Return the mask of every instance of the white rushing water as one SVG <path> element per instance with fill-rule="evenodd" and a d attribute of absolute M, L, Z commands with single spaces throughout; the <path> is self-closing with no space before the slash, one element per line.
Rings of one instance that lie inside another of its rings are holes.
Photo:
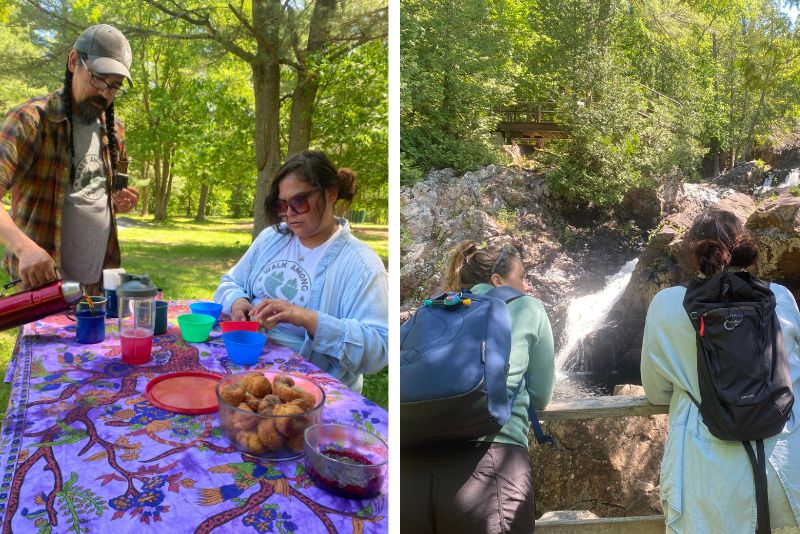
<path fill-rule="evenodd" d="M 566 342 L 556 357 L 556 369 L 560 370 L 571 353 L 586 335 L 595 330 L 602 322 L 614 304 L 622 296 L 638 261 L 638 257 L 626 263 L 616 274 L 606 277 L 606 285 L 602 290 L 573 300 L 569 305 L 565 330 L 568 337 Z"/>

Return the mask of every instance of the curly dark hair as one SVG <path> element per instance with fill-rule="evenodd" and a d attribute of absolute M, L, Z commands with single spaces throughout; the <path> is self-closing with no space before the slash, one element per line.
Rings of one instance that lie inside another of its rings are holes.
<path fill-rule="evenodd" d="M 276 210 L 275 205 L 278 199 L 280 182 L 289 174 L 293 173 L 316 189 L 325 191 L 334 188 L 337 193 L 337 201 L 348 203 L 352 201 L 358 190 L 354 172 L 348 168 L 337 169 L 323 151 L 306 150 L 292 156 L 279 168 L 270 184 L 270 189 L 264 204 L 265 211 L 269 223 L 275 226 L 276 230 L 282 231 L 279 226 L 281 219 Z M 325 195 L 320 195 L 323 209 L 328 204 Z"/>
<path fill-rule="evenodd" d="M 729 266 L 746 268 L 754 264 L 758 258 L 758 246 L 751 232 L 747 230 L 736 215 L 728 211 L 717 209 L 710 209 L 697 216 L 692 225 L 687 235 L 689 240 L 691 256 L 696 270 L 709 277 L 722 271 Z"/>

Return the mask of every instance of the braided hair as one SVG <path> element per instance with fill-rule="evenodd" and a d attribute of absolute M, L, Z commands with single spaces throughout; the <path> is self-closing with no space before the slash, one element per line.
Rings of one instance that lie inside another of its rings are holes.
<path fill-rule="evenodd" d="M 69 135 L 69 145 L 72 164 L 71 165 L 70 176 L 71 180 L 73 179 L 75 154 L 74 151 L 73 133 L 72 100 L 72 88 L 73 74 L 69 67 L 69 59 L 67 63 L 64 80 L 63 96 L 66 113 L 70 130 Z"/>
<path fill-rule="evenodd" d="M 74 150 L 74 145 L 72 105 L 72 88 L 73 74 L 69 67 L 69 61 L 68 59 L 65 71 L 64 81 L 63 98 L 70 130 L 69 141 L 69 145 L 72 164 L 70 174 L 73 179 L 75 153 Z M 109 147 L 111 167 L 111 175 L 116 174 L 116 168 L 118 156 L 118 146 L 115 125 L 114 101 L 111 104 L 105 111 L 105 123 Z"/>

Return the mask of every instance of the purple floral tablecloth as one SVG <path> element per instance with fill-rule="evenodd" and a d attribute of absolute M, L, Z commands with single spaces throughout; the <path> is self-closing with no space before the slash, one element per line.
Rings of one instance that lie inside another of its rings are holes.
<path fill-rule="evenodd" d="M 199 532 L 354 533 L 387 531 L 388 480 L 378 498 L 359 501 L 333 496 L 316 487 L 305 472 L 303 461 L 263 462 L 234 450 L 221 435 L 216 413 L 196 416 L 181 415 L 158 409 L 143 397 L 146 382 L 167 372 L 198 370 L 220 374 L 241 372 L 247 369 L 271 369 L 310 377 L 325 390 L 327 398 L 322 421 L 355 425 L 388 439 L 388 413 L 282 346 L 268 344 L 257 365 L 242 367 L 229 361 L 217 326 L 206 343 L 186 344 L 181 337 L 174 317 L 188 311 L 188 302 L 171 303 L 169 332 L 154 339 L 152 362 L 136 367 L 122 363 L 115 319 L 107 319 L 105 342 L 85 346 L 75 342 L 74 323 L 61 314 L 27 325 L 20 336 L 13 372 L 11 395 L 0 442 L 0 522 L 3 532 L 74 533 L 123 533 L 155 528 L 157 532 Z"/>

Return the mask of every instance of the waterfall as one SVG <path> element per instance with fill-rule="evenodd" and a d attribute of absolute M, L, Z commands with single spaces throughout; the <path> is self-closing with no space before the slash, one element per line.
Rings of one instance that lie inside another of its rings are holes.
<path fill-rule="evenodd" d="M 638 261 L 638 257 L 626 263 L 617 273 L 606 277 L 606 286 L 600 291 L 574 299 L 569 305 L 565 327 L 567 341 L 556 356 L 556 370 L 561 369 L 569 355 L 578 347 L 584 337 L 596 329 L 602 322 L 614 304 L 622 296 Z"/>
<path fill-rule="evenodd" d="M 782 185 L 786 187 L 795 187 L 800 185 L 800 169 L 794 167 L 787 176 L 786 181 Z"/>
<path fill-rule="evenodd" d="M 771 189 L 772 185 L 773 179 L 771 174 L 767 174 L 765 179 L 762 185 L 754 190 L 754 194 L 761 194 Z"/>

